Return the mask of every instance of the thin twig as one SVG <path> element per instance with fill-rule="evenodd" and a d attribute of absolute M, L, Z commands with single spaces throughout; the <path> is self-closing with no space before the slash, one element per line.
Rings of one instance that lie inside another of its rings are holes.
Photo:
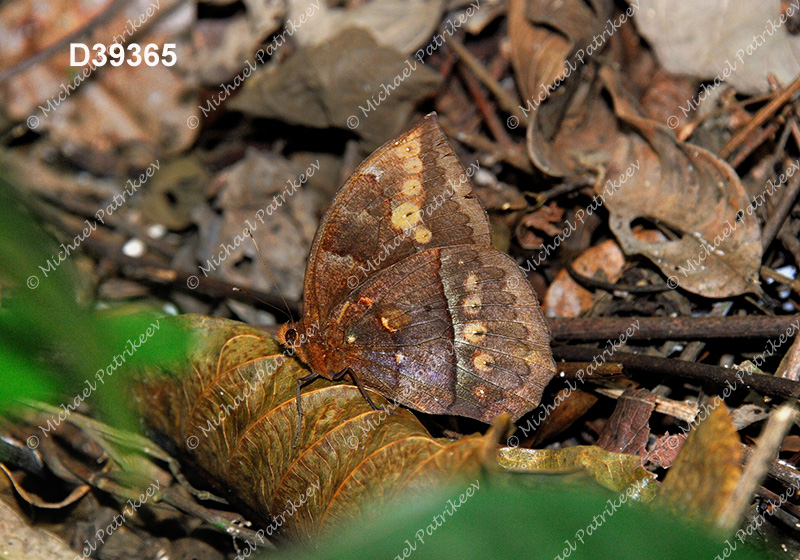
<path fill-rule="evenodd" d="M 470 69 L 479 80 L 491 91 L 498 101 L 502 109 L 518 118 L 523 123 L 527 123 L 528 119 L 520 107 L 518 102 L 507 93 L 494 79 L 478 59 L 461 44 L 452 38 L 448 43 L 450 47 Z"/>
<path fill-rule="evenodd" d="M 779 316 L 692 317 L 602 317 L 580 318 L 547 318 L 552 337 L 557 340 L 572 341 L 602 341 L 618 338 L 637 321 L 638 325 L 628 337 L 629 339 L 692 340 L 733 339 L 761 339 L 778 337 L 788 331 L 790 327 L 800 319 L 797 315 Z"/>
<path fill-rule="evenodd" d="M 466 133 L 451 125 L 447 119 L 440 117 L 439 123 L 447 135 L 454 138 L 473 149 L 479 151 L 483 151 L 488 153 L 516 168 L 530 174 L 534 171 L 533 166 L 528 157 L 524 155 L 516 150 L 505 148 L 487 138 L 477 135 Z"/>
<path fill-rule="evenodd" d="M 726 160 L 739 146 L 741 146 L 754 131 L 769 119 L 784 105 L 790 101 L 794 94 L 800 91 L 800 78 L 796 78 L 790 86 L 776 96 L 756 113 L 751 120 L 732 137 L 718 153 L 719 157 Z"/>
<path fill-rule="evenodd" d="M 81 244 L 90 254 L 118 267 L 121 275 L 127 278 L 158 286 L 166 286 L 199 296 L 206 296 L 214 298 L 227 298 L 251 304 L 258 300 L 274 309 L 270 310 L 281 319 L 296 320 L 299 316 L 299 302 L 290 300 L 284 303 L 282 297 L 248 286 L 239 286 L 224 281 L 213 279 L 191 271 L 166 267 L 149 258 L 133 258 L 121 253 L 120 248 L 87 237 Z M 292 317 L 286 317 L 286 306 L 291 313 Z M 239 289 L 246 290 L 243 294 Z"/>
<path fill-rule="evenodd" d="M 739 524 L 757 489 L 768 472 L 772 460 L 776 456 L 786 434 L 791 427 L 797 414 L 796 403 L 786 403 L 772 413 L 758 441 L 754 454 L 747 463 L 740 479 L 733 493 L 728 500 L 717 522 L 717 526 L 727 533 L 732 533 Z"/>
<path fill-rule="evenodd" d="M 651 377 L 671 376 L 719 386 L 741 386 L 742 381 L 750 388 L 763 395 L 784 398 L 800 398 L 800 382 L 759 373 L 747 373 L 713 365 L 649 356 L 618 351 L 613 354 L 611 361 L 621 363 L 628 377 L 636 374 Z M 571 347 L 554 346 L 553 355 L 556 360 L 577 361 L 591 361 L 597 359 L 599 352 L 597 348 Z"/>
<path fill-rule="evenodd" d="M 791 177 L 787 184 L 787 188 L 777 207 L 773 213 L 769 218 L 762 231 L 762 246 L 763 252 L 767 250 L 785 221 L 795 203 L 796 198 L 800 192 L 800 173 Z M 795 126 L 797 124 L 791 123 Z"/>
<path fill-rule="evenodd" d="M 618 293 L 622 292 L 633 293 L 658 293 L 668 291 L 672 288 L 665 283 L 658 285 L 650 285 L 636 286 L 616 284 L 596 279 L 582 274 L 575 270 L 571 262 L 567 267 L 567 271 L 574 281 L 586 287 L 600 289 L 612 293 Z"/>
<path fill-rule="evenodd" d="M 508 133 L 506 129 L 497 117 L 494 104 L 489 101 L 480 89 L 480 85 L 474 76 L 470 73 L 466 67 L 460 65 L 458 69 L 459 73 L 465 84 L 469 93 L 482 116 L 485 123 L 492 135 L 500 144 L 506 148 L 513 148 L 515 145 Z"/>

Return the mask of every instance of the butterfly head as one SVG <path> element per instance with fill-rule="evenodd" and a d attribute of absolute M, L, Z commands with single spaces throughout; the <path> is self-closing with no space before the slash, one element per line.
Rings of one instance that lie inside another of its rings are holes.
<path fill-rule="evenodd" d="M 308 366 L 316 373 L 331 380 L 346 367 L 343 353 L 334 351 L 328 342 L 331 332 L 321 332 L 316 324 L 307 324 L 304 320 L 294 323 L 288 323 L 281 326 L 277 334 L 278 342 L 285 348 L 286 355 L 295 356 Z"/>
<path fill-rule="evenodd" d="M 281 326 L 277 334 L 278 341 L 283 347 L 287 349 L 287 353 L 291 355 L 296 353 L 301 360 L 305 361 L 304 356 L 306 352 L 305 347 L 309 340 L 309 336 L 306 333 L 301 323 L 288 323 Z"/>

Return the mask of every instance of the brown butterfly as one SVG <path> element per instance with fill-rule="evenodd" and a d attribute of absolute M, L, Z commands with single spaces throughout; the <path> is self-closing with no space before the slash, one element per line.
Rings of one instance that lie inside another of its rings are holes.
<path fill-rule="evenodd" d="M 321 222 L 312 246 L 304 281 L 304 315 L 300 321 L 282 326 L 278 335 L 282 344 L 292 347 L 314 373 L 298 382 L 298 410 L 300 382 L 319 376 L 334 380 L 348 372 L 367 398 L 364 386 L 403 405 L 428 413 L 461 415 L 489 422 L 503 412 L 515 420 L 539 404 L 544 387 L 554 375 L 555 367 L 549 345 L 549 333 L 535 296 L 522 271 L 511 258 L 492 247 L 488 217 L 473 191 L 468 177 L 439 126 L 433 113 L 398 138 L 381 146 L 362 163 L 336 195 Z M 316 330 L 308 340 L 298 334 Z"/>

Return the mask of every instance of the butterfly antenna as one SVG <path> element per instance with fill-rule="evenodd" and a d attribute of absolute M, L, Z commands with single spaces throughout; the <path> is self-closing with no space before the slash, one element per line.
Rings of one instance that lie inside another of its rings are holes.
<path fill-rule="evenodd" d="M 286 313 L 290 320 L 293 316 L 292 312 L 287 303 L 268 267 L 255 239 L 249 229 L 245 229 L 246 237 L 249 237 L 253 244 L 260 260 L 268 276 L 285 307 Z"/>
<path fill-rule="evenodd" d="M 284 313 L 284 310 L 272 303 L 265 301 L 257 296 L 251 293 L 244 289 L 243 289 L 236 286 L 232 287 L 233 291 L 239 292 L 260 303 L 266 307 L 273 309 L 280 313 Z"/>

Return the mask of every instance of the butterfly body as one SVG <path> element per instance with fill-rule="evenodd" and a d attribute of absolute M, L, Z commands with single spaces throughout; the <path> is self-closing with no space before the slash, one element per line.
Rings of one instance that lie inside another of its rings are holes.
<path fill-rule="evenodd" d="M 335 198 L 322 221 L 311 250 L 304 288 L 304 318 L 298 323 L 284 326 L 279 333 L 280 342 L 295 345 L 298 357 L 317 374 L 332 380 L 348 370 L 367 387 L 397 402 L 428 413 L 465 415 L 488 422 L 505 411 L 514 419 L 536 406 L 555 369 L 549 347 L 549 335 L 540 308 L 526 278 L 513 260 L 492 247 L 488 219 L 471 188 L 469 180 L 432 114 L 399 138 L 377 149 L 357 170 Z M 312 325 L 318 325 L 318 333 L 297 345 L 295 335 Z"/>

